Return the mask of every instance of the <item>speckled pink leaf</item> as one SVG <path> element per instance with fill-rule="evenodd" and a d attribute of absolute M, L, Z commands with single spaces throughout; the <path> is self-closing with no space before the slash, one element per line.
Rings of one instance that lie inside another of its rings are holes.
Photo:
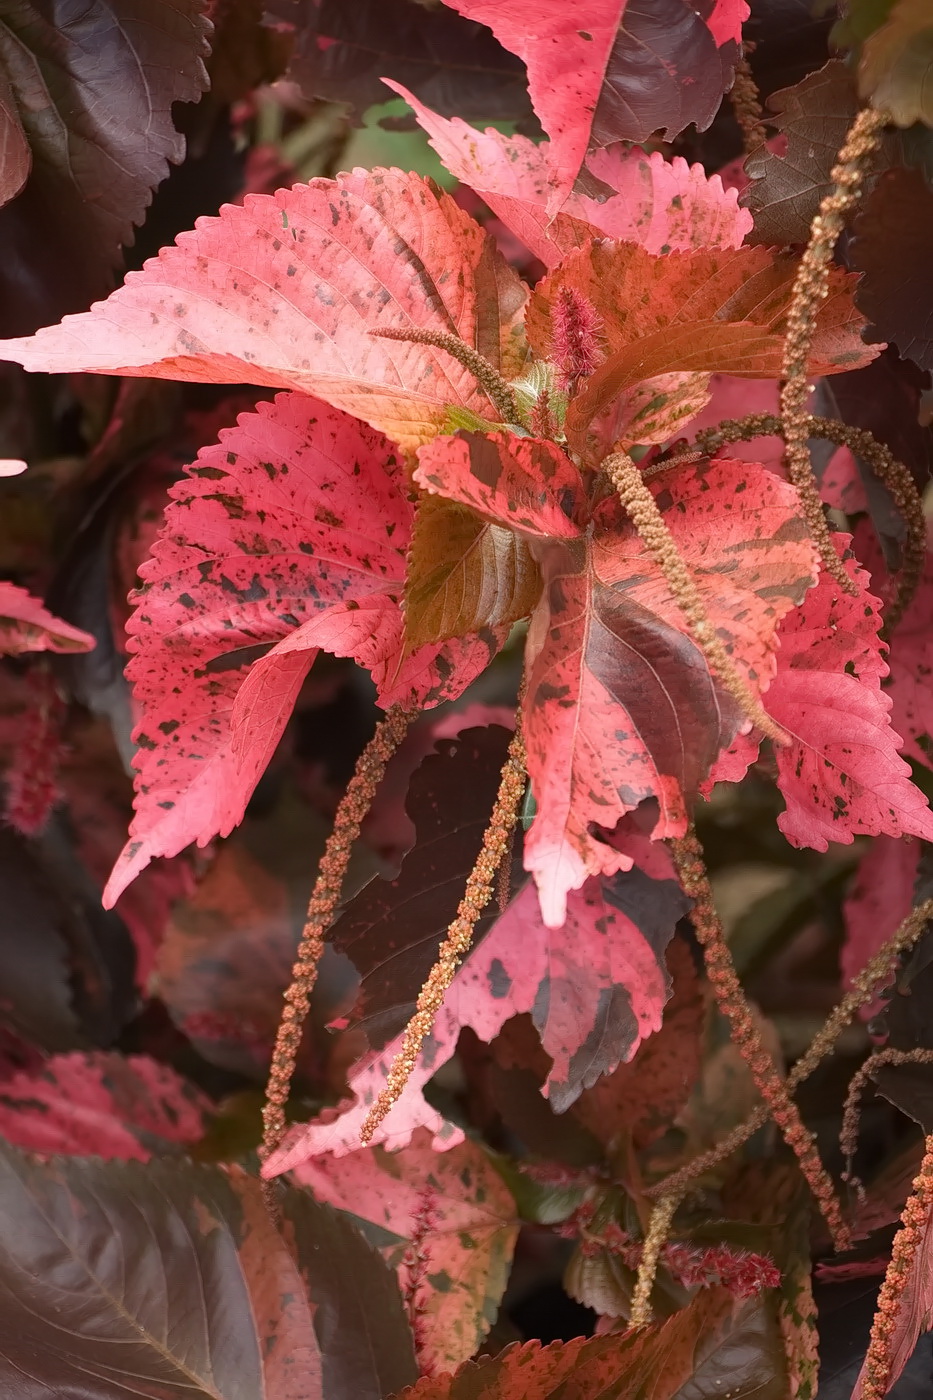
<path fill-rule="evenodd" d="M 611 830 L 620 818 L 650 795 L 660 803 L 654 838 L 683 834 L 692 800 L 720 750 L 730 743 L 742 721 L 733 703 L 714 682 L 659 569 L 636 532 L 609 504 L 606 517 L 586 540 L 535 546 L 545 583 L 545 593 L 531 624 L 526 655 L 528 678 L 525 725 L 528 767 L 538 809 L 525 846 L 525 863 L 538 882 L 544 920 L 553 927 L 563 923 L 566 891 L 580 887 L 587 876 L 623 869 L 625 857 L 590 832 L 593 824 Z M 765 691 L 774 673 L 775 631 L 782 617 L 801 600 L 815 578 L 815 559 L 793 489 L 760 466 L 723 459 L 695 465 L 651 487 L 701 592 L 710 618 L 754 691 Z"/>
<path fill-rule="evenodd" d="M 583 488 L 580 471 L 563 451 L 550 441 L 518 437 L 506 433 L 490 434 L 458 432 L 455 437 L 439 438 L 419 450 L 419 465 L 414 474 L 417 483 L 430 492 L 453 499 L 514 530 L 542 538 L 575 539 L 583 533 L 573 519 L 582 506 Z"/>
<path fill-rule="evenodd" d="M 164 1152 L 169 1144 L 186 1147 L 202 1138 L 210 1103 L 198 1090 L 167 1066 L 143 1055 L 124 1057 L 115 1053 L 94 1052 L 53 1056 L 39 1070 L 11 1075 L 0 1087 L 0 1137 L 21 1148 L 46 1155 L 67 1154 L 146 1160 L 154 1153 Z"/>
<path fill-rule="evenodd" d="M 94 638 L 85 632 L 55 617 L 45 609 L 41 602 L 23 589 L 7 581 L 0 581 L 0 655 L 17 655 L 30 651 L 77 652 L 91 650 L 95 644 Z"/>
<path fill-rule="evenodd" d="M 879 600 L 868 591 L 869 577 L 850 556 L 845 566 L 860 590 L 857 596 L 846 595 L 826 572 L 798 610 L 787 616 L 779 631 L 778 670 L 764 701 L 767 710 L 793 741 L 776 750 L 778 785 L 787 805 L 777 822 L 791 844 L 826 851 L 829 841 L 848 843 L 857 835 L 914 835 L 933 840 L 933 815 L 920 789 L 911 781 L 909 765 L 898 755 L 901 739 L 890 723 L 891 697 L 881 685 L 888 672 L 879 633 L 882 619 Z M 745 740 L 728 771 L 714 774 L 735 781 L 757 752 L 757 742 Z M 848 543 L 848 536 L 838 535 L 839 547 Z"/>
<path fill-rule="evenodd" d="M 334 181 L 321 179 L 270 195 L 247 196 L 243 206 L 226 205 L 218 218 L 205 218 L 137 272 L 103 304 L 28 338 L 0 342 L 0 353 L 32 370 L 105 372 L 214 383 L 249 383 L 307 391 L 383 430 L 396 441 L 410 447 L 435 435 L 451 403 L 487 416 L 491 406 L 469 372 L 442 349 L 370 336 L 373 329 L 426 329 L 459 335 L 507 373 L 517 372 L 522 356 L 516 339 L 526 290 L 478 225 L 432 183 L 401 171 L 355 171 Z"/>
<path fill-rule="evenodd" d="M 112 902 L 153 856 L 175 854 L 194 839 L 203 844 L 235 826 L 284 729 L 318 647 L 356 657 L 386 683 L 386 703 L 399 696 L 428 705 L 458 692 L 489 660 L 491 641 L 419 649 L 396 676 L 402 625 L 398 607 L 413 512 L 391 443 L 359 422 L 302 394 L 287 394 L 247 415 L 202 453 L 176 488 L 151 559 L 140 570 L 145 585 L 128 628 L 132 658 L 127 671 L 142 718 L 134 734 L 137 745 L 136 816 L 104 897 Z"/>
<path fill-rule="evenodd" d="M 591 0 L 584 10 L 551 0 L 447 0 L 464 16 L 488 25 L 502 44 L 526 61 L 531 101 L 551 141 L 553 180 L 549 213 L 558 211 L 580 175 L 588 149 L 622 141 L 642 141 L 663 128 L 671 138 L 692 122 L 702 130 L 710 124 L 730 83 L 743 21 L 749 13 L 745 0 L 722 0 L 702 6 L 705 16 L 687 0 L 654 0 L 629 6 L 626 0 Z"/>
<path fill-rule="evenodd" d="M 891 724 L 902 739 L 902 754 L 929 767 L 933 767 L 933 634 L 929 623 L 933 612 L 933 551 L 928 547 L 924 568 L 916 591 L 905 613 L 888 639 L 890 676 L 886 691 L 892 702 Z M 854 537 L 854 546 L 861 562 L 872 575 L 872 589 L 886 600 L 893 595 L 895 583 L 885 568 L 876 535 L 867 522 L 860 522 Z"/>
<path fill-rule="evenodd" d="M 380 1148 L 360 1150 L 339 1158 L 324 1155 L 305 1162 L 296 1171 L 296 1181 L 312 1189 L 315 1197 L 375 1227 L 382 1255 L 398 1272 L 400 1286 L 415 1313 L 419 1363 L 427 1373 L 454 1368 L 474 1353 L 495 1318 L 508 1277 L 518 1230 L 518 1209 L 502 1178 L 482 1148 L 468 1139 L 441 1155 L 434 1151 L 428 1135 L 421 1129 L 405 1149 L 391 1154 Z M 413 1269 L 405 1254 L 414 1235 L 423 1260 Z"/>
<path fill-rule="evenodd" d="M 599 235 L 638 243 L 652 254 L 706 247 L 738 248 L 753 225 L 750 213 L 738 207 L 737 191 L 725 190 L 718 175 L 708 177 L 700 164 L 690 166 L 681 156 L 667 162 L 661 155 L 619 145 L 593 152 L 586 161 L 589 172 L 613 193 L 601 202 L 584 194 L 571 193 L 554 219 L 546 211 L 553 176 L 548 143 L 536 143 L 520 135 L 507 137 L 491 128 L 482 133 L 458 118 L 447 119 L 431 111 L 399 83 L 386 82 L 410 104 L 446 168 L 462 182 L 475 190 L 498 216 L 547 267 L 554 267 L 570 250 Z"/>
<path fill-rule="evenodd" d="M 843 988 L 848 989 L 853 980 L 910 913 L 914 902 L 914 886 L 921 849 L 920 842 L 878 835 L 860 862 L 855 881 L 844 903 L 845 936 L 840 955 Z M 867 1021 L 875 1014 L 881 1003 L 877 999 L 861 1008 L 860 1015 Z"/>
<path fill-rule="evenodd" d="M 377 1130 L 376 1141 L 395 1151 L 405 1145 L 418 1127 L 431 1131 L 434 1150 L 448 1150 L 462 1140 L 462 1132 L 428 1105 L 422 1092 L 428 1081 L 454 1053 L 461 1029 L 468 1025 L 482 1041 L 492 1041 L 511 1017 L 530 1012 L 554 1061 L 545 1091 L 558 1112 L 569 1108 L 583 1090 L 636 1051 L 644 1038 L 659 1028 L 670 985 L 663 951 L 685 906 L 665 849 L 627 831 L 623 840 L 632 869 L 604 880 L 594 878 L 568 896 L 568 921 L 559 931 L 544 926 L 532 888 L 524 889 L 459 969 L 405 1090 Z M 326 1111 L 317 1122 L 295 1128 L 265 1168 L 274 1176 L 324 1152 L 340 1156 L 358 1150 L 360 1127 L 374 1099 L 385 1085 L 388 1069 L 401 1044 L 402 1034 L 378 1052 L 368 1052 L 353 1070 L 349 1083 L 358 1098 L 342 1112 Z"/>

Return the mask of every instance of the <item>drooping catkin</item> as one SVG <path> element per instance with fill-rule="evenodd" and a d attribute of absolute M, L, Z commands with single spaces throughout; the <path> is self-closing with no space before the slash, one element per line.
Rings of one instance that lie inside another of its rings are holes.
<path fill-rule="evenodd" d="M 502 421 L 511 424 L 521 424 L 523 420 L 511 387 L 495 367 L 479 352 L 455 335 L 438 331 L 414 328 L 371 329 L 368 334 L 376 338 L 430 345 L 444 350 L 467 369 L 498 412 Z"/>
<path fill-rule="evenodd" d="M 493 894 L 497 875 L 508 850 L 525 789 L 525 753 L 519 709 L 516 718 L 516 730 L 509 747 L 492 813 L 484 835 L 481 849 L 467 882 L 455 919 L 450 924 L 434 965 L 419 993 L 415 1011 L 404 1032 L 402 1044 L 390 1068 L 385 1085 L 363 1124 L 360 1132 L 361 1142 L 367 1143 L 403 1091 L 461 961 L 469 950 L 475 926 Z"/>
<path fill-rule="evenodd" d="M 797 1157 L 800 1168 L 824 1216 L 837 1248 L 847 1248 L 849 1235 L 832 1182 L 820 1159 L 812 1133 L 806 1128 L 781 1076 L 762 1041 L 740 983 L 715 907 L 701 848 L 692 828 L 686 836 L 670 842 L 675 866 L 684 890 L 694 901 L 691 917 L 697 937 L 703 951 L 708 979 L 720 1012 L 729 1022 L 733 1040 L 745 1060 L 768 1111 Z"/>
<path fill-rule="evenodd" d="M 387 713 L 356 763 L 355 771 L 338 806 L 333 828 L 320 862 L 318 876 L 310 898 L 290 984 L 286 992 L 270 1068 L 263 1111 L 264 1132 L 259 1156 L 264 1162 L 279 1145 L 286 1130 L 285 1109 L 310 998 L 324 944 L 324 934 L 331 923 L 338 904 L 352 848 L 389 761 L 403 740 L 413 716 L 396 704 Z"/>
<path fill-rule="evenodd" d="M 602 468 L 614 486 L 639 535 L 663 574 L 673 596 L 685 619 L 691 636 L 703 653 L 713 673 L 756 727 L 778 744 L 787 743 L 787 737 L 765 710 L 759 699 L 739 673 L 710 621 L 698 588 L 639 468 L 626 453 L 615 453 L 602 463 Z"/>
<path fill-rule="evenodd" d="M 823 199 L 811 225 L 810 238 L 798 268 L 787 318 L 782 367 L 781 413 L 789 476 L 800 494 L 804 514 L 825 566 L 847 593 L 855 592 L 833 545 L 814 478 L 807 441 L 807 403 L 810 395 L 809 360 L 820 304 L 828 296 L 830 259 L 846 220 L 861 197 L 863 181 L 871 159 L 879 146 L 881 132 L 888 120 L 886 113 L 866 107 L 855 117 L 831 174 L 833 188 Z"/>
<path fill-rule="evenodd" d="M 744 55 L 736 62 L 734 81 L 729 94 L 734 116 L 742 134 L 744 151 L 747 156 L 766 143 L 767 135 L 762 118 L 762 106 L 758 89 L 753 76 L 747 55 L 754 47 L 746 42 Z"/>
<path fill-rule="evenodd" d="M 890 1387 L 892 1364 L 892 1341 L 899 1325 L 905 1292 L 923 1237 L 930 1227 L 930 1219 L 933 1208 L 933 1135 L 925 1138 L 925 1153 L 901 1217 L 901 1226 L 893 1241 L 892 1254 L 878 1298 L 860 1387 L 855 1400 L 883 1400 Z"/>
<path fill-rule="evenodd" d="M 900 957 L 918 941 L 933 916 L 933 898 L 917 906 L 853 980 L 850 990 L 835 1007 L 805 1053 L 796 1063 L 784 1083 L 788 1094 L 793 1093 L 815 1070 L 836 1043 L 842 1031 L 864 1004 L 869 1001 L 878 986 L 891 980 Z M 715 1168 L 734 1153 L 768 1121 L 769 1109 L 762 1105 L 717 1144 L 659 1182 L 647 1188 L 646 1194 L 657 1199 L 667 1194 L 684 1193 L 692 1182 Z"/>
<path fill-rule="evenodd" d="M 889 1066 L 901 1066 L 907 1064 L 933 1064 L 933 1049 L 920 1047 L 909 1050 L 901 1050 L 891 1047 L 885 1047 L 872 1053 L 850 1079 L 844 1107 L 842 1124 L 840 1132 L 840 1150 L 846 1162 L 846 1172 L 844 1179 L 854 1186 L 859 1185 L 852 1173 L 852 1164 L 857 1148 L 861 1096 L 867 1083 L 879 1069 Z"/>
<path fill-rule="evenodd" d="M 675 1194 L 667 1194 L 658 1200 L 653 1210 L 645 1237 L 629 1314 L 629 1327 L 634 1330 L 650 1325 L 652 1318 L 650 1301 L 661 1255 L 670 1233 L 674 1217 L 681 1198 Z"/>

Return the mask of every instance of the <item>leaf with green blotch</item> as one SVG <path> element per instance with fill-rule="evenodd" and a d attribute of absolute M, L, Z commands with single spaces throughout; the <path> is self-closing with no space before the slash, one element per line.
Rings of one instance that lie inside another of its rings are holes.
<path fill-rule="evenodd" d="M 472 1355 L 492 1324 L 508 1279 L 519 1225 L 516 1202 L 483 1149 L 467 1139 L 447 1152 L 435 1152 L 428 1134 L 420 1129 L 406 1148 L 390 1154 L 381 1148 L 364 1149 L 339 1158 L 327 1155 L 311 1159 L 296 1170 L 297 1179 L 312 1189 L 316 1197 L 354 1216 L 369 1239 L 398 1272 L 400 1282 L 419 1314 L 419 1362 L 425 1371 L 455 1367 Z M 421 1260 L 407 1252 L 413 1241 Z"/>
<path fill-rule="evenodd" d="M 405 645 L 409 649 L 474 633 L 485 627 L 497 628 L 509 625 L 532 613 L 542 590 L 540 574 L 524 540 L 512 530 L 483 519 L 467 507 L 439 497 L 424 496 L 416 507 L 414 527 L 408 557 L 405 598 Z"/>
<path fill-rule="evenodd" d="M 622 1336 L 614 1333 L 541 1347 L 537 1341 L 508 1347 L 498 1354 L 467 1363 L 454 1374 L 423 1378 L 397 1400 L 511 1400 L 519 1396 L 534 1400 L 610 1400 L 722 1400 L 726 1376 L 730 1400 L 787 1400 L 787 1379 L 776 1325 L 767 1303 L 757 1299 L 737 1303 L 724 1289 L 702 1290 L 689 1305 L 661 1324 Z"/>
<path fill-rule="evenodd" d="M 896 0 L 884 23 L 867 37 L 862 49 L 859 66 L 859 88 L 862 96 L 870 99 L 875 107 L 887 111 L 897 126 L 908 127 L 917 121 L 933 126 L 933 14 L 928 0 Z"/>
<path fill-rule="evenodd" d="M 25 1400 L 80 1394 L 83 1400 L 119 1400 L 127 1395 L 162 1400 L 184 1396 L 194 1400 L 316 1400 L 353 1394 L 355 1400 L 376 1400 L 411 1382 L 416 1374 L 409 1334 L 397 1288 L 369 1246 L 329 1209 L 292 1190 L 284 1196 L 283 1213 L 290 1246 L 271 1222 L 255 1179 L 243 1173 L 162 1160 L 147 1165 L 58 1158 L 41 1164 L 0 1146 L 0 1213 L 5 1223 L 0 1272 L 0 1392 Z M 358 1278 L 367 1278 L 366 1314 L 359 1308 Z"/>

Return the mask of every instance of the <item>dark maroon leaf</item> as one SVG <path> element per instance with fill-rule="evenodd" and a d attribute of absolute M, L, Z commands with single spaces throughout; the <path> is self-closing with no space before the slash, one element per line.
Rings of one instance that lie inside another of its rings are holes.
<path fill-rule="evenodd" d="M 384 1046 L 405 1026 L 413 1011 L 416 997 L 436 957 L 438 946 L 457 910 L 466 880 L 478 855 L 495 797 L 510 735 L 503 727 L 465 730 L 457 739 L 439 741 L 436 753 L 427 757 L 412 778 L 405 807 L 416 827 L 416 839 L 395 880 L 374 879 L 355 897 L 334 926 L 330 937 L 335 948 L 349 957 L 362 978 L 353 1018 L 375 1049 Z M 498 907 L 491 903 L 486 916 L 477 924 L 474 947 L 498 916 Z"/>
<path fill-rule="evenodd" d="M 788 137 L 786 153 L 782 155 L 763 147 L 749 157 L 744 166 L 751 182 L 740 201 L 754 215 L 755 225 L 751 241 L 772 245 L 807 242 L 812 218 L 831 187 L 830 173 L 859 104 L 853 75 L 846 65 L 836 59 L 815 73 L 808 74 L 797 86 L 774 93 L 767 104 L 775 115 L 768 120 Z"/>
<path fill-rule="evenodd" d="M 701 1290 L 688 1306 L 657 1326 L 621 1336 L 613 1333 L 588 1339 L 583 1337 L 543 1348 L 536 1342 L 508 1347 L 497 1355 L 466 1363 L 453 1375 L 424 1378 L 398 1400 L 517 1400 L 520 1396 L 541 1400 L 673 1400 L 718 1400 L 728 1394 L 732 1400 L 786 1400 L 788 1384 L 776 1322 L 761 1299 L 737 1303 L 722 1289 Z"/>
<path fill-rule="evenodd" d="M 411 1383 L 418 1374 L 410 1331 L 403 1307 L 395 1272 L 345 1214 L 313 1199 L 309 1192 L 289 1189 L 283 1195 L 283 1214 L 289 1228 L 296 1260 L 314 1311 L 314 1327 L 323 1360 L 323 1400 L 381 1400 Z"/>
<path fill-rule="evenodd" d="M 273 0 L 268 9 L 274 17 L 295 31 L 295 47 L 289 71 L 307 97 L 349 103 L 357 121 L 369 106 L 386 102 L 392 96 L 381 80 L 385 76 L 403 84 L 430 108 L 444 116 L 457 116 L 472 122 L 529 120 L 532 114 L 522 62 L 500 45 L 486 26 L 465 19 L 443 5 L 426 6 L 414 0 L 302 0 Z"/>
<path fill-rule="evenodd" d="M 796 83 L 807 73 L 823 64 L 829 56 L 827 41 L 833 18 L 832 13 L 814 5 L 812 0 L 751 0 L 751 13 L 743 28 L 743 39 L 752 47 L 751 62 L 756 82 L 762 94 L 767 95 Z"/>
<path fill-rule="evenodd" d="M 5 1223 L 0 1269 L 0 1391 L 21 1400 L 48 1400 L 48 1396 L 81 1396 L 83 1400 L 122 1400 L 129 1395 L 158 1400 L 184 1396 L 209 1400 L 341 1400 L 348 1395 L 377 1400 L 415 1377 L 410 1338 L 397 1289 L 373 1251 L 306 1195 L 291 1192 L 283 1207 L 294 1255 L 269 1218 L 256 1180 L 243 1173 L 162 1161 L 146 1165 L 57 1158 L 42 1166 L 8 1148 L 0 1150 L 0 1211 Z M 360 1333 L 359 1308 L 348 1299 L 347 1278 L 354 1272 L 368 1281 L 366 1333 Z M 354 1337 L 357 1349 L 351 1389 L 341 1388 Z"/>
<path fill-rule="evenodd" d="M 866 336 L 873 342 L 893 341 L 901 355 L 913 360 L 924 370 L 933 369 L 933 193 L 920 172 L 899 167 L 885 171 L 868 195 L 855 222 L 850 251 L 852 268 L 865 274 L 855 293 L 856 302 L 871 324 Z"/>
<path fill-rule="evenodd" d="M 24 333 L 67 312 L 80 310 L 110 289 L 123 243 L 131 242 L 156 186 L 183 156 L 184 144 L 172 122 L 172 103 L 196 100 L 205 86 L 209 28 L 198 0 L 115 0 L 91 6 L 80 0 L 5 0 L 0 10 L 0 79 L 5 79 L 6 149 L 17 132 L 31 150 L 31 168 L 21 192 L 0 212 L 0 241 L 5 249 L 0 285 L 5 333 Z"/>
<path fill-rule="evenodd" d="M 0 899 L 4 912 L 0 924 L 0 1023 L 51 1052 L 109 1044 L 132 1008 L 132 945 L 122 919 L 100 908 L 99 891 L 76 859 L 59 823 L 55 821 L 41 838 L 27 840 L 10 829 L 0 829 Z"/>
<path fill-rule="evenodd" d="M 895 982 L 893 992 L 879 1018 L 879 1026 L 888 1034 L 884 1046 L 899 1050 L 933 1049 L 933 936 L 929 928 L 905 962 Z M 925 1134 L 933 1133 L 933 1064 L 884 1065 L 872 1077 L 879 1092 L 899 1109 L 920 1124 Z M 922 864 L 917 881 L 927 878 Z"/>

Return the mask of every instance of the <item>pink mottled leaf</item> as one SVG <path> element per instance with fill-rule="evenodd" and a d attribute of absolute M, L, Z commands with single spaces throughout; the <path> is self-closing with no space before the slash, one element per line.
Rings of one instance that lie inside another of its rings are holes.
<path fill-rule="evenodd" d="M 821 573 L 818 585 L 780 627 L 779 667 L 764 702 L 768 711 L 793 742 L 776 750 L 778 785 L 787 805 L 777 822 L 791 844 L 825 851 L 830 841 L 848 843 L 857 835 L 918 836 L 933 840 L 933 815 L 921 790 L 912 783 L 908 764 L 898 755 L 901 739 L 890 723 L 891 698 L 881 685 L 888 672 L 879 631 L 882 622 L 879 600 L 868 591 L 869 577 L 850 556 L 845 564 L 859 591 L 857 597 L 844 594 L 829 574 Z M 714 774 L 736 781 L 757 753 L 757 741 L 749 737 L 731 758 L 728 774 L 719 770 Z M 845 545 L 849 538 L 840 534 L 836 541 Z"/>
<path fill-rule="evenodd" d="M 312 393 L 375 426 L 410 447 L 435 435 L 450 404 L 488 415 L 491 406 L 469 372 L 442 349 L 370 336 L 373 329 L 430 330 L 459 336 L 508 374 L 518 371 L 522 358 L 517 332 L 526 292 L 487 236 L 449 197 L 421 178 L 396 171 L 355 171 L 334 181 L 321 179 L 269 196 L 248 196 L 243 206 L 226 205 L 220 217 L 203 219 L 96 308 L 28 338 L 0 342 L 0 353 L 34 370 L 65 371 L 87 370 L 214 383 L 245 382 Z"/>
<path fill-rule="evenodd" d="M 916 592 L 889 639 L 890 678 L 886 689 L 892 703 L 891 723 L 902 739 L 902 751 L 905 757 L 919 762 L 928 768 L 933 767 L 933 640 L 930 627 L 931 609 L 933 605 L 933 551 L 928 547 L 922 574 Z M 860 560 L 872 575 L 872 590 L 887 600 L 893 594 L 893 581 L 885 568 L 876 534 L 861 521 L 855 535 L 855 548 Z"/>
<path fill-rule="evenodd" d="M 90 650 L 94 645 L 94 638 L 85 632 L 55 617 L 45 609 L 41 602 L 23 589 L 7 581 L 0 581 L 0 655 L 17 655 L 28 651 L 78 652 Z"/>
<path fill-rule="evenodd" d="M 545 539 L 577 539 L 583 531 L 573 518 L 579 513 L 583 492 L 581 474 L 565 453 L 552 442 L 504 434 L 458 433 L 453 437 L 439 438 L 419 450 L 419 466 L 414 475 L 418 484 L 430 492 L 456 500 L 514 530 Z"/>
<path fill-rule="evenodd" d="M 531 101 L 551 141 L 552 180 L 549 213 L 557 212 L 580 177 L 588 149 L 621 141 L 640 142 L 662 129 L 672 138 L 692 122 L 702 130 L 710 124 L 730 83 L 743 21 L 749 13 L 745 0 L 723 0 L 697 8 L 683 0 L 655 0 L 631 5 L 625 0 L 597 0 L 583 12 L 554 0 L 542 5 L 539 0 L 448 0 L 464 16 L 488 25 L 502 44 L 526 61 Z"/>
<path fill-rule="evenodd" d="M 442 673 L 433 665 L 440 647 L 421 648 L 396 676 L 401 634 L 399 607 L 412 514 L 397 459 L 387 439 L 357 421 L 302 394 L 288 394 L 241 417 L 216 445 L 203 450 L 176 489 L 151 558 L 140 570 L 144 583 L 129 629 L 132 657 L 128 671 L 142 716 L 134 736 L 138 746 L 136 816 L 105 895 L 112 902 L 153 856 L 174 854 L 194 840 L 203 843 L 235 826 L 282 733 L 318 647 L 358 658 L 390 692 L 382 698 L 432 704 L 466 684 L 490 657 L 487 643 L 457 642 Z"/>
<path fill-rule="evenodd" d="M 738 207 L 736 191 L 725 191 L 719 176 L 708 177 L 700 164 L 690 166 L 681 156 L 667 162 L 661 155 L 617 145 L 590 153 L 586 169 L 611 193 L 602 202 L 583 193 L 571 193 L 553 219 L 546 212 L 553 176 L 548 143 L 537 144 L 519 134 L 508 138 L 491 128 L 481 133 L 459 118 L 447 119 L 425 107 L 413 94 L 391 80 L 386 84 L 407 100 L 447 169 L 482 196 L 483 200 L 547 267 L 554 267 L 570 251 L 596 235 L 637 243 L 653 254 L 704 247 L 738 248 L 753 225 L 750 213 Z"/>
<path fill-rule="evenodd" d="M 851 986 L 852 981 L 910 913 L 914 902 L 914 888 L 921 847 L 919 842 L 882 835 L 875 838 L 860 862 L 854 884 L 844 904 L 845 936 L 840 955 L 840 964 L 844 989 Z M 877 999 L 861 1008 L 860 1014 L 866 1021 L 874 1015 L 880 1004 Z"/>
<path fill-rule="evenodd" d="M 631 832 L 624 838 L 636 868 L 605 879 L 593 879 L 569 896 L 567 923 L 558 931 L 544 926 L 532 888 L 521 892 L 459 969 L 406 1088 L 377 1131 L 377 1140 L 392 1151 L 404 1146 L 419 1126 L 431 1130 L 435 1150 L 448 1150 L 462 1140 L 462 1133 L 427 1104 L 422 1092 L 427 1082 L 454 1053 L 461 1029 L 468 1025 L 482 1041 L 492 1041 L 511 1017 L 531 1012 L 553 1064 L 545 1090 L 553 1106 L 562 1112 L 602 1075 L 633 1056 L 641 1043 L 660 1027 L 670 988 L 664 950 L 684 909 L 683 897 L 671 874 L 667 852 Z M 370 1106 L 384 1085 L 389 1067 L 401 1044 L 401 1034 L 380 1050 L 368 1053 L 353 1070 L 349 1082 L 358 1099 L 341 1113 L 329 1111 L 313 1124 L 294 1128 L 281 1149 L 267 1162 L 266 1173 L 273 1176 L 323 1152 L 341 1156 L 359 1148 L 359 1129 Z"/>
<path fill-rule="evenodd" d="M 388 1153 L 381 1148 L 359 1150 L 343 1157 L 323 1156 L 306 1161 L 296 1172 L 296 1181 L 311 1188 L 316 1198 L 353 1215 L 379 1244 L 382 1255 L 398 1273 L 402 1294 L 407 1299 L 421 1367 L 427 1373 L 452 1369 L 472 1355 L 493 1323 L 508 1277 L 518 1230 L 517 1206 L 483 1148 L 466 1139 L 446 1153 L 437 1154 L 423 1129 L 400 1152 Z"/>
<path fill-rule="evenodd" d="M 538 882 L 545 922 L 554 927 L 563 923 L 565 891 L 580 887 L 587 876 L 622 869 L 625 857 L 590 832 L 594 824 L 608 829 L 649 795 L 657 799 L 660 807 L 654 838 L 683 833 L 690 804 L 720 750 L 731 742 L 742 720 L 730 698 L 714 682 L 659 569 L 633 528 L 610 508 L 589 539 L 567 543 L 550 542 L 538 552 L 546 589 L 530 627 L 527 656 L 526 736 L 529 772 L 538 810 L 526 841 L 525 863 Z M 765 691 L 775 670 L 775 629 L 786 612 L 800 602 L 814 579 L 815 557 L 798 512 L 797 493 L 760 466 L 721 459 L 688 468 L 668 482 L 662 478 L 652 488 L 720 636 L 728 639 L 733 660 L 755 691 Z"/>
<path fill-rule="evenodd" d="M 198 1090 L 167 1066 L 143 1055 L 124 1057 L 116 1053 L 93 1052 L 53 1056 L 39 1069 L 10 1075 L 0 1087 L 0 1135 L 17 1147 L 47 1155 L 68 1154 L 143 1160 L 177 1146 L 186 1147 L 202 1138 L 211 1103 Z"/>

